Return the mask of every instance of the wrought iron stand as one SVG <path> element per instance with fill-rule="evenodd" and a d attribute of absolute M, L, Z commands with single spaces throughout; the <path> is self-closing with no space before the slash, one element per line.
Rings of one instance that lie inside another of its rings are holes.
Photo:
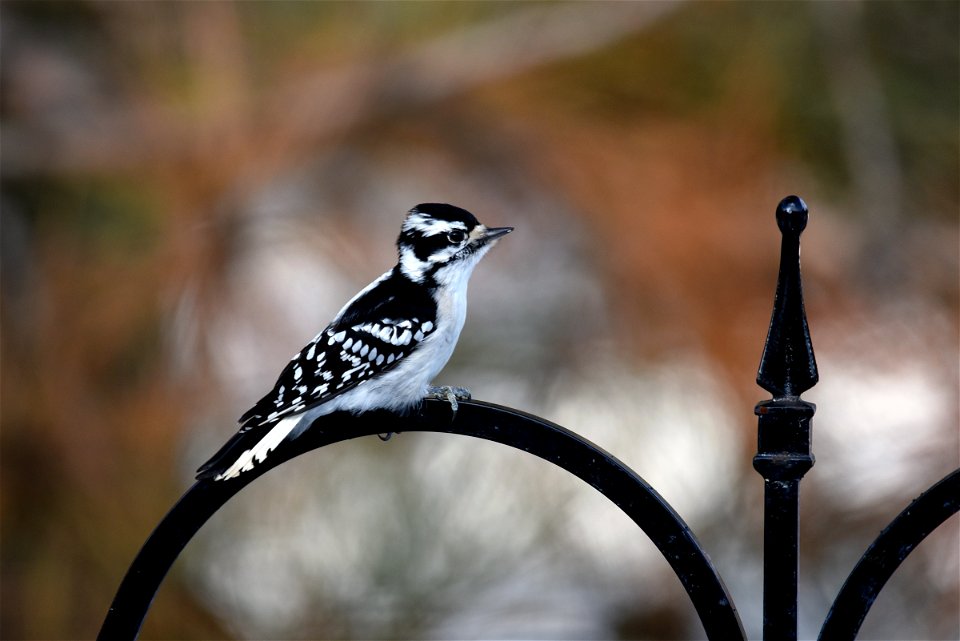
<path fill-rule="evenodd" d="M 454 420 L 445 402 L 427 400 L 418 416 L 402 417 L 377 411 L 359 416 L 336 414 L 321 417 L 295 441 L 281 443 L 270 458 L 249 472 L 227 482 L 198 481 L 183 496 L 152 532 L 125 575 L 98 635 L 100 641 L 135 640 L 160 583 L 182 550 L 207 520 L 234 495 L 265 472 L 301 454 L 340 441 L 382 433 L 422 431 L 460 434 L 502 443 L 549 461 L 589 483 L 633 519 L 663 554 L 688 593 L 709 639 L 727 641 L 746 638 L 737 611 L 713 564 L 681 517 L 638 475 L 607 452 L 565 428 L 517 410 L 477 401 L 463 402 Z M 776 218 L 782 234 L 780 270 L 772 318 L 757 380 L 774 397 L 758 404 L 758 451 L 753 463 L 765 483 L 763 635 L 767 641 L 797 639 L 799 482 L 815 461 L 811 449 L 811 420 L 816 408 L 799 397 L 817 382 L 817 371 L 803 306 L 798 241 L 809 216 L 803 200 L 793 195 L 780 202 Z M 909 505 L 868 549 L 840 591 L 821 630 L 820 641 L 853 640 L 878 593 L 905 557 L 932 531 L 960 509 L 960 470 L 956 470 Z"/>

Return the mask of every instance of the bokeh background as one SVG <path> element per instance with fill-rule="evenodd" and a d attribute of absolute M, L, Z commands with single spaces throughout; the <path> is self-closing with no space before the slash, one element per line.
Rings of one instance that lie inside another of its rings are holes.
<path fill-rule="evenodd" d="M 819 407 L 814 423 L 817 464 L 803 482 L 800 634 L 812 638 L 846 575 L 877 532 L 915 496 L 958 465 L 958 138 L 960 7 L 956 2 L 589 3 L 4 2 L 0 6 L 2 154 L 2 638 L 75 639 L 94 637 L 122 575 L 149 531 L 191 482 L 193 472 L 235 429 L 235 419 L 272 384 L 283 363 L 320 329 L 353 293 L 394 263 L 394 240 L 405 211 L 419 202 L 452 202 L 490 224 L 517 226 L 474 273 L 468 322 L 442 382 L 472 387 L 475 397 L 525 409 L 576 430 L 628 463 L 674 504 L 696 533 L 729 585 L 751 639 L 760 637 L 762 480 L 752 469 L 756 424 L 752 406 L 767 395 L 753 383 L 771 308 L 780 245 L 773 212 L 783 195 L 801 194 L 813 212 L 802 242 L 807 309 L 823 381 L 805 396 Z M 387 443 L 371 438 L 340 444 L 299 459 L 259 480 L 211 520 L 179 559 L 146 620 L 143 639 L 688 639 L 704 633 L 667 563 L 627 518 L 588 486 L 544 462 L 492 444 L 452 436 L 404 434 Z M 910 557 L 882 594 L 863 627 L 863 639 L 958 639 L 960 603 L 957 518 L 953 518 Z"/>

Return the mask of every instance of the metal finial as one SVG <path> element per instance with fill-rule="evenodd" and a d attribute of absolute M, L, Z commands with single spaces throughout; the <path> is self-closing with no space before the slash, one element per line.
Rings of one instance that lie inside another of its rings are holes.
<path fill-rule="evenodd" d="M 792 195 L 783 199 L 779 204 L 776 213 L 777 224 L 783 234 L 791 234 L 799 236 L 806 227 L 808 220 L 808 209 L 805 202 L 798 196 Z"/>
<path fill-rule="evenodd" d="M 808 221 L 808 208 L 800 197 L 792 195 L 783 199 L 778 206 L 776 214 L 777 222 L 782 234 L 779 276 L 770 325 L 757 377 L 757 383 L 776 398 L 798 396 L 818 383 L 818 372 L 804 309 L 799 257 L 800 249 L 799 238 Z"/>

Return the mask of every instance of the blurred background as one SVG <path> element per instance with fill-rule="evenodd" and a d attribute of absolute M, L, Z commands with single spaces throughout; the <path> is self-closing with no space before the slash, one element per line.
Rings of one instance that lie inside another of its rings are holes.
<path fill-rule="evenodd" d="M 193 472 L 235 429 L 235 419 L 270 387 L 286 360 L 322 328 L 351 295 L 394 263 L 394 240 L 405 211 L 419 202 L 454 202 L 489 224 L 517 227 L 480 265 L 472 280 L 467 326 L 441 382 L 471 387 L 475 397 L 533 412 L 583 434 L 630 465 L 672 503 L 696 533 L 732 591 L 750 638 L 760 637 L 762 480 L 751 467 L 757 428 L 752 406 L 767 396 L 753 383 L 772 305 L 780 243 L 773 212 L 782 196 L 799 193 L 812 209 L 802 246 L 806 301 L 822 381 L 813 391 L 816 465 L 803 482 L 799 636 L 813 638 L 843 580 L 871 540 L 913 497 L 958 466 L 958 183 L 960 7 L 956 2 L 810 3 L 558 3 L 4 2 L 0 5 L 2 164 L 2 592 L 0 630 L 4 639 L 94 638 L 123 574 L 150 530 L 192 482 Z M 143 639 L 689 639 L 704 635 L 678 580 L 640 530 L 594 490 L 545 462 L 491 443 L 434 434 L 403 434 L 387 443 L 371 438 L 338 444 L 291 462 L 245 490 L 205 526 L 168 575 L 144 624 Z M 918 547 L 890 582 L 864 624 L 862 639 L 957 639 L 960 635 L 960 535 L 956 516 Z"/>

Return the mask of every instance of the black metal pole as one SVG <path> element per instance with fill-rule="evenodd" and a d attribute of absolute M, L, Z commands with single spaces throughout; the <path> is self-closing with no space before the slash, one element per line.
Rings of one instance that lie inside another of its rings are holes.
<path fill-rule="evenodd" d="M 763 638 L 769 640 L 797 640 L 797 591 L 799 556 L 798 547 L 799 515 L 798 508 L 800 479 L 813 466 L 814 458 L 810 450 L 810 421 L 815 409 L 813 405 L 797 400 L 773 400 L 758 404 L 755 410 L 759 417 L 758 453 L 754 459 L 754 467 L 763 476 L 765 487 L 764 510 L 764 559 Z"/>
<path fill-rule="evenodd" d="M 780 267 L 772 317 L 757 379 L 758 384 L 773 395 L 772 399 L 759 403 L 755 409 L 758 419 L 758 452 L 754 459 L 754 467 L 763 476 L 765 489 L 764 522 L 763 638 L 767 640 L 793 641 L 797 639 L 799 508 L 799 482 L 814 463 L 811 447 L 811 421 L 816 406 L 799 399 L 799 395 L 817 383 L 818 375 L 804 309 L 800 273 L 799 238 L 808 220 L 808 208 L 799 197 L 789 196 L 778 205 L 776 216 L 782 236 Z"/>

